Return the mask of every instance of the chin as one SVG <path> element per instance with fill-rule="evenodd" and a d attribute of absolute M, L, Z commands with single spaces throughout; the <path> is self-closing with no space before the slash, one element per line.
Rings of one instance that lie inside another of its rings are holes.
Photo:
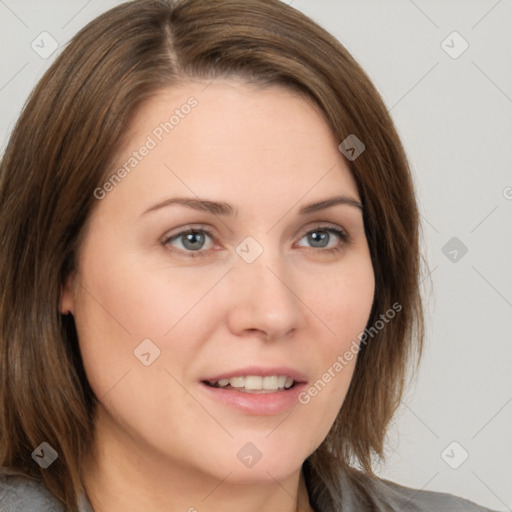
<path fill-rule="evenodd" d="M 255 432 L 239 434 L 225 443 L 212 445 L 209 458 L 215 462 L 215 466 L 210 466 L 210 472 L 215 473 L 215 478 L 224 479 L 229 473 L 229 479 L 231 483 L 247 484 L 264 483 L 284 480 L 297 473 L 301 468 L 304 461 L 317 446 L 311 447 L 311 433 L 304 435 L 304 433 L 294 435 L 287 430 L 279 431 L 279 426 L 275 431 L 269 434 L 268 429 L 263 432 Z M 306 428 L 301 432 L 307 432 Z M 204 449 L 209 450 L 205 445 Z"/>

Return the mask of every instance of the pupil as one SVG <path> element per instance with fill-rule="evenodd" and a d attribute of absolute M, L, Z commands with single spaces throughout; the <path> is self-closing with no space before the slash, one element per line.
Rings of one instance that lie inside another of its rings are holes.
<path fill-rule="evenodd" d="M 197 249 L 201 247 L 203 245 L 204 241 L 204 234 L 200 233 L 190 233 L 186 235 L 184 246 L 189 249 Z"/>
<path fill-rule="evenodd" d="M 311 232 L 309 236 L 313 246 L 318 247 L 324 247 L 327 245 L 328 239 L 328 233 L 324 232 Z M 318 243 L 320 241 L 320 245 L 314 245 Z"/>

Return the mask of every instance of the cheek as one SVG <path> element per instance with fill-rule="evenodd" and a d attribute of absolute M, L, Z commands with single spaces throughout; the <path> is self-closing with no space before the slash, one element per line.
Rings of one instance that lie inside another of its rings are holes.
<path fill-rule="evenodd" d="M 370 314 L 374 298 L 375 284 L 373 269 L 369 254 L 359 253 L 352 256 L 344 261 L 327 275 L 322 276 L 317 282 L 324 285 L 320 290 L 317 283 L 317 291 L 312 298 L 318 311 L 322 313 L 321 321 L 323 320 L 327 331 L 331 333 L 331 343 L 327 344 L 332 350 L 341 349 L 351 340 L 364 330 Z"/>
<path fill-rule="evenodd" d="M 221 274 L 213 272 L 206 274 L 193 269 L 157 268 L 145 266 L 139 262 L 127 258 L 116 261 L 102 261 L 100 265 L 94 265 L 85 261 L 85 265 L 98 271 L 89 272 L 79 288 L 81 292 L 78 298 L 78 308 L 87 322 L 83 322 L 85 331 L 100 333 L 109 339 L 129 339 L 134 343 L 145 338 L 162 339 L 190 313 L 206 294 Z"/>
<path fill-rule="evenodd" d="M 342 405 L 350 384 L 356 364 L 361 335 L 366 327 L 373 303 L 375 286 L 373 269 L 369 255 L 345 262 L 344 268 L 332 273 L 331 280 L 324 279 L 323 292 L 309 296 L 319 320 L 317 331 L 324 333 L 316 337 L 314 345 L 310 344 L 308 350 L 317 370 L 315 377 L 299 398 L 300 403 L 311 412 L 316 431 L 321 433 L 320 438 L 326 436 Z"/>
<path fill-rule="evenodd" d="M 158 439 L 171 450 L 177 451 L 165 428 L 173 424 L 174 435 L 186 440 L 191 423 L 215 428 L 215 423 L 209 424 L 204 412 L 180 384 L 186 380 L 187 370 L 197 357 L 198 340 L 205 339 L 208 323 L 197 323 L 197 315 L 206 313 L 199 303 L 212 284 L 199 278 L 196 283 L 188 279 L 165 280 L 165 272 L 149 271 L 127 264 L 107 262 L 103 260 L 104 267 L 90 266 L 86 268 L 98 268 L 98 272 L 89 272 L 79 287 L 75 310 L 75 320 L 83 362 L 89 383 L 97 398 L 117 423 L 149 440 Z M 175 420 L 187 417 L 189 422 Z"/>
<path fill-rule="evenodd" d="M 172 372 L 181 381 L 181 373 L 197 356 L 198 343 L 206 339 L 212 324 L 208 319 L 216 313 L 208 293 L 226 270 L 201 272 L 196 268 L 184 269 L 144 266 L 143 262 L 124 257 L 111 250 L 102 250 L 100 256 L 91 251 L 83 253 L 82 267 L 89 270 L 76 278 L 78 283 L 75 301 L 75 318 L 83 361 L 91 386 L 99 397 L 106 394 L 128 371 L 146 369 L 143 362 L 151 362 L 152 369 L 174 361 Z M 167 374 L 164 380 L 170 380 Z"/>

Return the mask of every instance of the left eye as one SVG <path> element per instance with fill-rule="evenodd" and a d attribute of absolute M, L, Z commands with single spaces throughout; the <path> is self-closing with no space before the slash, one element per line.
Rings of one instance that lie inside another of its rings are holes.
<path fill-rule="evenodd" d="M 308 243 L 310 243 L 313 248 L 317 248 L 321 249 L 328 248 L 334 248 L 337 244 L 335 240 L 334 245 L 328 246 L 332 239 L 334 235 L 342 241 L 346 241 L 347 237 L 346 233 L 344 231 L 334 228 L 330 227 L 328 228 L 317 228 L 313 230 L 308 231 L 300 240 L 307 239 Z"/>

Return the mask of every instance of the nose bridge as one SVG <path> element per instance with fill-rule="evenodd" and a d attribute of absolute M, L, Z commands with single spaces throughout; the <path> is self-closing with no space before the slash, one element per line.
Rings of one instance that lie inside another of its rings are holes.
<path fill-rule="evenodd" d="M 240 278 L 244 281 L 251 291 L 251 296 L 255 298 L 259 296 L 262 297 L 271 297 L 274 301 L 279 302 L 283 301 L 288 302 L 294 302 L 295 295 L 292 292 L 291 274 L 286 269 L 282 262 L 274 258 L 265 259 L 261 258 L 260 260 L 240 270 Z"/>
<path fill-rule="evenodd" d="M 232 328 L 238 332 L 246 329 L 263 331 L 270 337 L 280 337 L 301 326 L 303 321 L 302 315 L 301 302 L 295 292 L 292 272 L 282 259 L 278 250 L 268 247 L 256 246 L 254 240 L 246 240 L 237 247 L 238 258 L 236 260 L 233 278 L 236 284 L 236 295 L 230 317 Z"/>

